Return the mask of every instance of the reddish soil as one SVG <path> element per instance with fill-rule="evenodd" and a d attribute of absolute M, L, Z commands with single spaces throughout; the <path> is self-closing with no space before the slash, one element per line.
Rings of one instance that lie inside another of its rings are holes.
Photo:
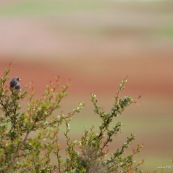
<path fill-rule="evenodd" d="M 147 58 L 143 59 L 82 59 L 73 59 L 54 61 L 52 60 L 48 62 L 47 60 L 40 62 L 28 62 L 30 61 L 22 62 L 16 61 L 12 62 L 12 69 L 9 77 L 18 76 L 22 79 L 22 86 L 30 82 L 34 82 L 36 93 L 42 93 L 46 85 L 50 80 L 54 80 L 54 76 L 55 77 L 60 75 L 62 83 L 68 81 L 69 78 L 71 78 L 72 87 L 71 88 L 71 92 L 75 94 L 88 94 L 94 92 L 105 95 L 106 94 L 114 94 L 115 90 L 119 82 L 127 75 L 129 76 L 129 82 L 127 85 L 127 92 L 130 93 L 145 95 L 173 96 L 172 92 L 173 84 L 173 75 L 172 70 L 173 58 L 162 59 L 156 58 L 151 59 Z M 4 69 L 8 66 L 9 61 L 1 60 L 1 67 L 0 71 L 1 75 Z"/>

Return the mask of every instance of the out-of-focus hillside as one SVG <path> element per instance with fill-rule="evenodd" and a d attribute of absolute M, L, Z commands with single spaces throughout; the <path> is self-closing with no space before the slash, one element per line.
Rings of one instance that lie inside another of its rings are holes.
<path fill-rule="evenodd" d="M 171 57 L 172 49 L 172 32 L 173 26 L 172 21 L 173 15 L 171 2 L 150 2 L 118 3 L 115 1 L 97 1 L 92 1 L 26 1 L 12 2 L 1 4 L 0 9 L 0 25 L 1 47 L 0 51 L 2 55 L 16 55 L 24 58 L 25 56 L 34 57 L 37 55 L 58 59 L 67 57 L 96 58 L 94 57 L 115 58 L 132 58 L 137 57 L 141 59 L 146 57 L 161 56 Z"/>

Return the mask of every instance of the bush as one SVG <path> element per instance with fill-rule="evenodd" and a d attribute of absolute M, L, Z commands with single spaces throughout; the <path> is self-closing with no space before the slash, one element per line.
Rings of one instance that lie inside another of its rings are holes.
<path fill-rule="evenodd" d="M 135 165 L 133 156 L 140 151 L 141 147 L 140 145 L 128 155 L 125 154 L 125 150 L 129 147 L 130 143 L 136 138 L 132 133 L 120 148 L 115 148 L 115 151 L 111 153 L 107 150 L 109 145 L 120 132 L 122 127 L 122 123 L 118 122 L 112 125 L 113 119 L 122 114 L 125 108 L 136 102 L 132 98 L 128 96 L 121 98 L 120 94 L 124 89 L 127 79 L 124 79 L 120 85 L 119 90 L 114 97 L 115 99 L 110 113 L 105 112 L 99 105 L 95 94 L 91 94 L 91 100 L 94 106 L 94 112 L 101 118 L 101 123 L 98 129 L 94 127 L 84 131 L 82 137 L 77 140 L 72 140 L 69 135 L 70 129 L 70 123 L 73 116 L 81 111 L 84 107 L 84 103 L 80 103 L 78 107 L 66 114 L 62 113 L 56 116 L 55 112 L 60 106 L 62 99 L 67 95 L 68 83 L 63 86 L 59 85 L 58 78 L 55 83 L 51 82 L 48 86 L 41 99 L 37 99 L 32 95 L 23 90 L 21 93 L 9 92 L 8 86 L 9 80 L 8 76 L 10 71 L 10 67 L 4 71 L 3 77 L 0 78 L 0 104 L 1 108 L 0 125 L 0 173 L 80 173 L 116 173 L 125 173 L 140 172 L 138 169 L 141 163 Z M 63 134 L 66 142 L 65 155 L 62 152 L 60 134 L 64 125 L 66 126 Z M 20 105 L 21 100 L 28 98 L 28 104 L 26 112 Z"/>

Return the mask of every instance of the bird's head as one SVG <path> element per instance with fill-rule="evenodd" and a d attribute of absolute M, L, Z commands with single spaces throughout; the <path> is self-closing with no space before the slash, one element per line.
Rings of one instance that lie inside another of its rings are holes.
<path fill-rule="evenodd" d="M 18 83 L 21 79 L 18 77 L 16 77 L 12 79 L 17 80 Z"/>

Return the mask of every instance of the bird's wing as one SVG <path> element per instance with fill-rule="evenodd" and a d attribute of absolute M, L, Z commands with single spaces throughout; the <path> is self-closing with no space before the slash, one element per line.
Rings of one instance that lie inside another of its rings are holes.
<path fill-rule="evenodd" d="M 10 84 L 10 88 L 14 88 L 17 84 L 15 81 L 11 81 Z"/>

